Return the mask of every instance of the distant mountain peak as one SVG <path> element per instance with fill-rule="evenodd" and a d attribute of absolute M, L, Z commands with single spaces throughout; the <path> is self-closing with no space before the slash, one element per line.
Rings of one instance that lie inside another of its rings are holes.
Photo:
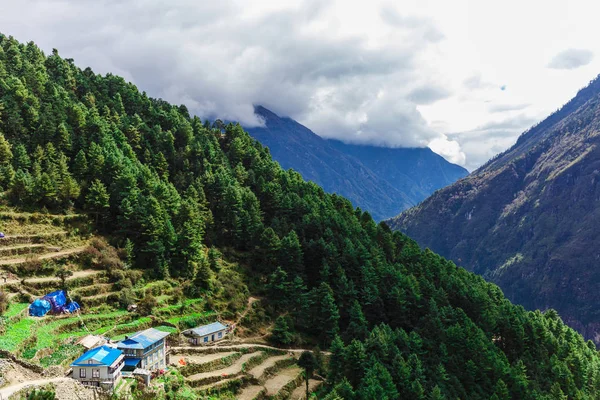
<path fill-rule="evenodd" d="M 417 203 L 434 191 L 468 174 L 464 168 L 450 163 L 428 148 L 391 148 L 379 147 L 366 144 L 348 144 L 338 140 L 324 139 L 293 119 L 279 116 L 259 104 L 255 109 L 256 114 L 265 120 L 265 127 L 246 128 L 250 134 L 269 148 L 274 158 L 285 168 L 292 168 L 302 174 L 305 179 L 315 181 L 327 191 L 340 194 L 350 199 L 354 205 L 370 212 L 375 219 L 387 218 Z"/>

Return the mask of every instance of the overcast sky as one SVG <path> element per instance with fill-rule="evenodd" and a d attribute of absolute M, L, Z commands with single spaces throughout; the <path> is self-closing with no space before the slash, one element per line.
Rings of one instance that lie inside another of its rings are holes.
<path fill-rule="evenodd" d="M 598 5 L 589 1 L 484 1 L 480 0 L 400 1 L 317 1 L 79 0 L 2 0 L 0 11 L 0 31 L 24 42 L 32 40 L 48 53 L 56 47 L 62 56 L 73 58 L 81 68 L 92 67 L 96 72 L 120 74 L 150 95 L 185 105 L 203 118 L 237 120 L 248 126 L 262 123 L 253 113 L 253 104 L 261 104 L 279 114 L 292 117 L 324 137 L 385 146 L 428 146 L 448 159 L 472 170 L 514 143 L 519 134 L 569 100 L 580 89 L 600 72 L 600 28 L 597 22 Z"/>

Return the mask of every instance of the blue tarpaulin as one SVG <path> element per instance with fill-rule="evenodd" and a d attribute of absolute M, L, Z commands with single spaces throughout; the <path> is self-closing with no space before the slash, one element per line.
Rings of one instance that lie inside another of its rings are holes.
<path fill-rule="evenodd" d="M 74 301 L 72 302 L 71 302 L 67 305 L 64 308 L 65 312 L 73 313 L 74 312 L 80 309 L 80 307 L 78 303 Z"/>
<path fill-rule="evenodd" d="M 44 299 L 36 299 L 29 307 L 29 315 L 38 317 L 42 317 L 52 309 L 52 306 L 49 301 L 48 301 Z"/>
<path fill-rule="evenodd" d="M 59 290 L 48 294 L 42 298 L 46 300 L 51 303 L 52 312 L 57 314 L 62 313 L 65 305 L 66 305 L 67 301 L 65 293 L 63 290 Z"/>

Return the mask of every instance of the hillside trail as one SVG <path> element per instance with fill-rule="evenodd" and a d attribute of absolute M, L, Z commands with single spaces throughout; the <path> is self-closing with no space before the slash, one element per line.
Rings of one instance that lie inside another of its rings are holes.
<path fill-rule="evenodd" d="M 7 235 L 6 234 L 5 239 L 34 239 L 59 235 L 64 235 L 68 234 L 68 231 L 64 230 L 61 230 L 52 232 L 48 233 L 30 234 L 25 234 Z"/>
<path fill-rule="evenodd" d="M 244 363 L 245 363 L 252 358 L 260 355 L 260 352 L 253 352 L 251 353 L 245 354 L 229 366 L 219 369 L 206 372 L 199 373 L 186 377 L 186 380 L 194 381 L 197 380 L 202 380 L 213 377 L 220 376 L 225 377 L 238 374 L 242 372 Z"/>
<path fill-rule="evenodd" d="M 204 349 L 218 348 L 219 352 L 224 351 L 235 351 L 239 349 L 252 348 L 261 348 L 275 350 L 284 351 L 292 353 L 301 353 L 305 351 L 312 351 L 311 349 L 299 348 L 292 349 L 282 348 L 261 344 L 246 343 L 241 344 L 234 344 L 219 346 L 213 346 L 207 347 Z M 197 347 L 199 346 L 174 346 L 170 348 L 173 352 L 177 351 L 182 352 L 193 350 L 197 351 L 202 348 Z M 330 355 L 330 352 L 322 351 L 321 353 L 325 355 Z"/>
<path fill-rule="evenodd" d="M 67 282 L 70 280 L 78 278 L 82 278 L 98 274 L 101 271 L 93 270 L 81 270 L 79 271 L 75 271 L 71 277 L 67 278 Z M 51 276 L 53 277 L 24 278 L 26 283 L 41 283 L 48 282 L 57 281 L 61 280 L 57 277 Z M 23 279 L 14 278 L 14 277 L 7 278 L 5 283 L 0 274 L 0 286 L 18 283 L 20 283 Z"/>
<path fill-rule="evenodd" d="M 56 377 L 52 378 L 42 379 L 36 380 L 32 380 L 0 388 L 0 400 L 8 399 L 12 395 L 17 392 L 25 388 L 30 387 L 36 387 L 45 385 L 50 383 L 67 382 L 71 381 L 71 378 L 61 377 Z"/>
<path fill-rule="evenodd" d="M 87 245 L 73 248 L 67 249 L 57 252 L 48 253 L 40 255 L 33 260 L 39 260 L 59 258 L 66 256 L 83 252 L 88 246 Z M 11 265 L 24 263 L 32 259 L 28 257 L 19 257 L 10 259 L 0 260 L 0 266 L 7 265 Z"/>
<path fill-rule="evenodd" d="M 240 323 L 252 308 L 253 304 L 261 299 L 254 297 L 250 296 L 248 299 L 246 307 L 240 316 L 235 323 L 237 327 Z"/>

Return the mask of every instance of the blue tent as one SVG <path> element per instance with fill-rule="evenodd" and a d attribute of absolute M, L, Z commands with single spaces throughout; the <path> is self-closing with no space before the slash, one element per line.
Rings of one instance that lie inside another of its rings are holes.
<path fill-rule="evenodd" d="M 67 305 L 64 308 L 65 312 L 73 313 L 78 310 L 80 309 L 80 307 L 78 303 L 74 301 L 72 302 L 71 302 Z"/>
<path fill-rule="evenodd" d="M 31 316 L 42 317 L 52 309 L 52 307 L 49 301 L 42 299 L 36 299 L 29 307 L 29 315 Z"/>
<path fill-rule="evenodd" d="M 63 309 L 67 302 L 66 296 L 64 290 L 60 290 L 50 293 L 42 298 L 50 302 L 52 308 L 52 312 L 58 314 L 63 312 Z"/>

